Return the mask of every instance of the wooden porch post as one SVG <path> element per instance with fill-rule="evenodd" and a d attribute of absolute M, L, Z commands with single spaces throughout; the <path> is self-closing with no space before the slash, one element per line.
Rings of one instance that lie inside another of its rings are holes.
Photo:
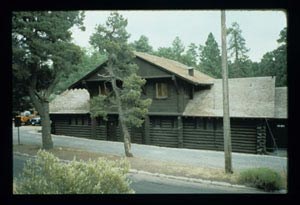
<path fill-rule="evenodd" d="M 146 117 L 145 115 L 144 126 L 144 130 L 145 144 L 150 145 L 150 120 L 148 114 Z"/>
<path fill-rule="evenodd" d="M 181 148 L 183 147 L 183 128 L 182 117 L 180 116 L 177 117 L 178 131 L 178 147 Z"/>
<path fill-rule="evenodd" d="M 96 138 L 96 128 L 97 122 L 95 117 L 91 117 L 91 138 L 94 139 Z"/>

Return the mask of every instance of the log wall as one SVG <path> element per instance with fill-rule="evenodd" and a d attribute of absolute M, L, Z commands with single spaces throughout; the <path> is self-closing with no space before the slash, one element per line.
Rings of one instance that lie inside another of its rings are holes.
<path fill-rule="evenodd" d="M 132 143 L 146 144 L 145 130 L 148 130 L 149 134 L 148 144 L 152 145 L 168 147 L 178 147 L 194 149 L 202 149 L 223 151 L 223 125 L 222 118 L 193 117 L 161 116 L 149 116 L 149 125 L 138 128 L 129 128 Z M 233 118 L 231 121 L 232 152 L 253 153 L 262 153 L 265 151 L 266 137 L 266 130 L 262 121 L 254 119 L 237 119 Z M 89 119 L 89 115 L 52 115 L 50 119 L 54 122 L 53 126 L 54 134 L 62 135 L 66 135 L 78 137 L 92 138 L 91 129 L 91 120 Z M 93 139 L 103 140 L 107 140 L 107 122 L 98 118 L 96 120 L 96 137 Z M 123 139 L 119 123 L 116 123 L 116 141 L 123 141 Z M 117 121 L 117 116 L 112 119 Z"/>
<path fill-rule="evenodd" d="M 175 117 L 162 117 L 158 116 L 160 117 L 150 117 L 150 144 L 159 146 L 170 147 L 178 147 L 178 143 L 177 126 L 176 122 L 177 118 Z"/>
<path fill-rule="evenodd" d="M 51 119 L 53 128 L 53 134 L 60 135 L 65 135 L 70 136 L 87 138 L 91 138 L 91 121 L 89 115 L 77 115 L 69 114 L 67 115 L 51 115 Z"/>

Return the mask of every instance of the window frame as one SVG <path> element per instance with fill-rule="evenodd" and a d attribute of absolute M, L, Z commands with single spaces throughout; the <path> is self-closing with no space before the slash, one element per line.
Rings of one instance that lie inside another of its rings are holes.
<path fill-rule="evenodd" d="M 103 84 L 99 84 L 98 87 L 98 95 L 103 95 L 107 96 L 111 91 L 107 86 L 105 82 Z"/>
<path fill-rule="evenodd" d="M 167 99 L 169 97 L 168 92 L 168 84 L 164 82 L 156 82 L 155 85 L 155 95 L 156 99 Z M 163 87 L 164 85 L 166 95 L 162 96 L 159 95 L 159 84 L 161 88 L 160 87 L 161 91 L 161 95 L 163 92 Z"/>

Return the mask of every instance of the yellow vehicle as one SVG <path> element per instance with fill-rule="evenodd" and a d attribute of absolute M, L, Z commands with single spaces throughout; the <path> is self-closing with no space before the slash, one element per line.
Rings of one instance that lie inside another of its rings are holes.
<path fill-rule="evenodd" d="M 36 117 L 36 113 L 35 111 L 32 115 L 29 111 L 25 111 L 23 112 L 19 115 L 16 117 L 20 117 L 21 121 L 21 123 L 25 125 L 29 125 L 30 123 L 30 121 L 31 119 Z"/>

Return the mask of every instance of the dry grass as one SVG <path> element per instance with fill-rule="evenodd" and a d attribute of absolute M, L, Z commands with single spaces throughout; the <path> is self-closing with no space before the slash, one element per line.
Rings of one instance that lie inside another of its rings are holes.
<path fill-rule="evenodd" d="M 158 161 L 135 157 L 131 158 L 126 158 L 130 163 L 132 169 L 142 170 L 153 173 L 158 173 L 177 176 L 197 178 L 201 179 L 221 181 L 233 183 L 237 183 L 238 173 L 231 174 L 225 174 L 222 169 L 216 169 L 200 167 L 192 166 L 184 164 L 180 164 L 171 162 Z M 59 158 L 66 160 L 72 160 L 76 157 L 76 160 L 81 160 L 96 159 L 99 157 L 104 157 L 110 160 L 117 160 L 123 157 L 113 155 L 84 151 L 79 149 L 75 149 L 67 147 L 56 147 L 49 151 Z M 14 145 L 13 150 L 15 152 L 25 153 L 31 155 L 36 155 L 37 151 L 42 147 L 35 145 Z"/>

